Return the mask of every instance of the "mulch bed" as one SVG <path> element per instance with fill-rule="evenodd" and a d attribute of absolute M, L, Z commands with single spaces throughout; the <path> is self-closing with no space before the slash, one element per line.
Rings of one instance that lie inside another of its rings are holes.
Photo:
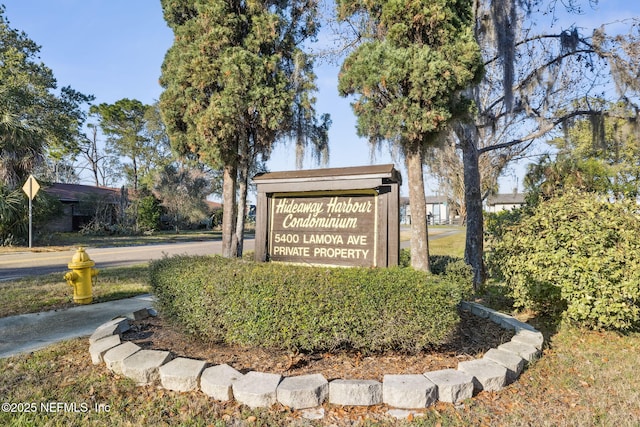
<path fill-rule="evenodd" d="M 132 329 L 122 335 L 123 340 L 134 342 L 144 349 L 169 350 L 174 356 L 204 360 L 214 365 L 226 363 L 241 372 L 257 371 L 290 376 L 319 373 L 330 381 L 334 379 L 369 379 L 382 381 L 384 374 L 417 374 L 449 368 L 456 369 L 458 362 L 479 358 L 488 350 L 510 340 L 514 332 L 502 328 L 489 320 L 478 317 L 462 310 L 460 326 L 446 344 L 414 354 L 407 354 L 395 352 L 388 352 L 381 354 L 364 355 L 360 352 L 343 350 L 333 352 L 313 353 L 293 353 L 283 350 L 245 347 L 204 342 L 181 331 L 179 327 L 167 321 L 160 316 L 132 322 Z"/>

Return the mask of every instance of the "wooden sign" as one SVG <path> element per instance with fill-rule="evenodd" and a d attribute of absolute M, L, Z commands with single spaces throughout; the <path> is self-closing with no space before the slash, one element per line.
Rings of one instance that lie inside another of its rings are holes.
<path fill-rule="evenodd" d="M 274 194 L 270 202 L 269 248 L 270 260 L 304 263 L 316 263 L 340 265 L 375 266 L 376 253 L 375 240 L 375 227 L 377 215 L 377 195 L 374 190 L 366 193 L 349 192 L 339 193 L 331 192 L 312 195 L 289 193 Z"/>
<path fill-rule="evenodd" d="M 400 177 L 391 164 L 379 166 L 282 172 L 263 174 L 254 178 L 258 191 L 256 219 L 256 241 L 255 258 L 259 261 L 278 261 L 314 265 L 355 266 L 371 267 L 397 265 L 399 256 L 399 191 Z"/>

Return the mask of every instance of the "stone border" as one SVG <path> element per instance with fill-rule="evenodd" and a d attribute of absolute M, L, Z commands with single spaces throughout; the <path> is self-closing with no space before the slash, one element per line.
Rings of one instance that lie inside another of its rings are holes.
<path fill-rule="evenodd" d="M 422 375 L 384 375 L 383 381 L 339 379 L 329 382 L 320 374 L 285 377 L 275 374 L 252 371 L 244 375 L 226 364 L 209 366 L 204 361 L 174 357 L 169 351 L 143 350 L 132 342 L 121 342 L 121 334 L 130 329 L 129 319 L 138 320 L 157 315 L 155 310 L 148 308 L 112 320 L 98 327 L 89 339 L 89 351 L 94 364 L 105 363 L 109 370 L 132 379 L 139 385 L 159 383 L 164 389 L 184 392 L 200 390 L 208 396 L 220 401 L 235 400 L 252 408 L 268 407 L 277 402 L 296 410 L 312 408 L 310 417 L 322 418 L 323 410 L 319 407 L 327 400 L 330 404 L 366 406 L 384 403 L 394 408 L 407 409 L 423 409 L 439 402 L 458 403 L 482 391 L 498 391 L 518 378 L 525 366 L 540 357 L 544 341 L 543 335 L 533 327 L 510 316 L 471 302 L 462 302 L 460 308 L 480 317 L 489 319 L 504 328 L 516 331 L 512 340 L 486 352 L 482 359 L 459 362 L 458 368 L 427 372 Z M 390 415 L 395 416 L 398 411 L 390 410 Z M 399 416 L 407 416 L 401 412 Z"/>

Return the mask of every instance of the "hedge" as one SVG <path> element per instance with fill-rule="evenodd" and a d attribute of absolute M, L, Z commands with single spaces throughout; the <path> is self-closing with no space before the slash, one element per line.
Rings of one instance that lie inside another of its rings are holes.
<path fill-rule="evenodd" d="M 542 202 L 529 213 L 511 218 L 494 218 L 494 235 L 488 259 L 488 265 L 494 276 L 505 281 L 510 288 L 516 307 L 523 308 L 558 317 L 585 327 L 596 329 L 632 330 L 640 327 L 640 218 L 635 200 L 613 202 L 594 194 L 569 191 L 564 195 Z"/>
<path fill-rule="evenodd" d="M 355 349 L 366 353 L 393 350 L 414 352 L 445 342 L 458 325 L 457 305 L 470 289 L 470 277 L 458 267 L 451 274 L 431 275 L 408 268 L 391 268 L 387 269 L 311 267 L 202 256 L 176 256 L 151 262 L 150 280 L 162 314 L 183 326 L 185 331 L 208 341 L 310 352 L 340 349 Z"/>

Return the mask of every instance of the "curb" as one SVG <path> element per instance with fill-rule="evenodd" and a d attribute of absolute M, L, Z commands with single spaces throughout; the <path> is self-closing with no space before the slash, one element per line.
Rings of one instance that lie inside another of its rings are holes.
<path fill-rule="evenodd" d="M 325 401 L 333 405 L 354 406 L 369 406 L 383 403 L 398 409 L 423 409 L 439 402 L 458 403 L 482 391 L 498 391 L 517 380 L 525 367 L 540 357 L 544 339 L 542 334 L 530 325 L 474 302 L 461 302 L 460 308 L 482 318 L 487 318 L 504 328 L 516 331 L 512 340 L 486 352 L 483 358 L 459 363 L 458 368 L 427 372 L 422 375 L 385 375 L 383 381 L 336 379 L 329 382 L 320 374 L 283 377 L 279 375 L 252 371 L 244 375 L 227 365 L 208 366 L 204 361 L 174 357 L 168 352 L 145 350 L 130 342 L 121 342 L 121 333 L 129 329 L 129 320 L 137 320 L 158 315 L 154 309 L 148 308 L 112 320 L 98 327 L 89 340 L 89 350 L 94 364 L 105 363 L 107 368 L 113 372 L 131 378 L 139 385 L 160 384 L 163 389 L 179 391 L 201 391 L 215 400 L 228 401 L 233 399 L 252 408 L 267 407 L 278 402 L 293 409 L 319 408 Z M 397 410 L 390 410 L 389 414 L 394 417 Z"/>

